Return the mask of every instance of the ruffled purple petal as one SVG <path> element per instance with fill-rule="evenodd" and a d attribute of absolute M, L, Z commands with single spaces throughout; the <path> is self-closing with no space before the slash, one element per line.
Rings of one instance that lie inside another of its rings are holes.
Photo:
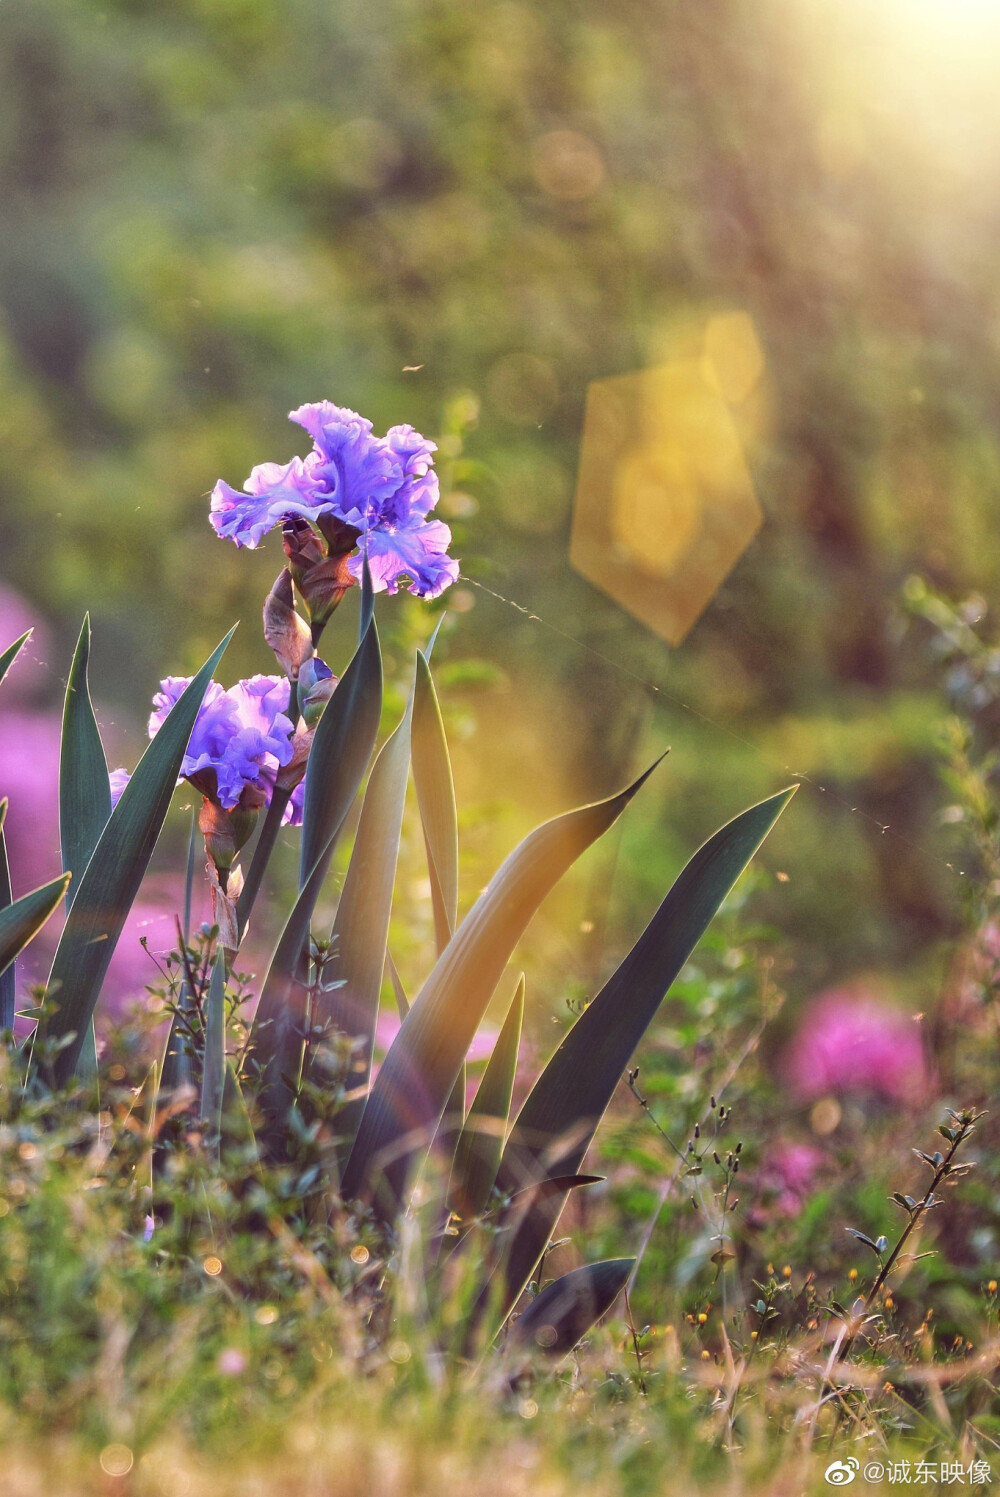
<path fill-rule="evenodd" d="M 293 726 L 286 712 L 289 701 L 289 684 L 285 677 L 254 676 L 226 691 L 217 681 L 209 684 L 181 765 L 181 777 L 189 779 L 202 772 L 214 772 L 218 802 L 225 809 L 234 809 L 246 787 L 271 790 L 277 769 L 291 760 Z M 171 678 L 164 680 L 154 700 L 154 710 L 149 721 L 150 738 L 156 735 L 168 712 L 187 685 L 189 678 Z"/>
<path fill-rule="evenodd" d="M 246 492 L 239 492 L 220 479 L 212 491 L 210 521 L 220 537 L 232 539 L 238 546 L 255 549 L 265 534 L 291 515 L 314 520 L 326 504 L 321 484 L 302 460 L 296 457 L 286 464 L 264 463 L 254 468 L 247 481 Z"/>
<path fill-rule="evenodd" d="M 399 424 L 389 429 L 384 440 L 402 463 L 404 475 L 411 476 L 425 474 L 433 464 L 433 455 L 437 450 L 437 444 L 421 435 L 410 424 Z"/>
<path fill-rule="evenodd" d="M 329 401 L 301 406 L 289 416 L 304 427 L 314 439 L 314 450 L 304 465 L 310 479 L 315 481 L 322 494 L 322 510 L 350 524 L 348 515 L 355 513 L 367 516 L 392 497 L 403 483 L 404 473 L 401 462 L 386 442 L 373 435 L 371 423 L 349 410 L 337 407 Z"/>
<path fill-rule="evenodd" d="M 285 809 L 282 819 L 282 825 L 298 826 L 302 824 L 305 787 L 305 782 L 303 778 L 293 790 Z"/>
<path fill-rule="evenodd" d="M 367 551 L 374 590 L 396 594 L 401 581 L 409 580 L 409 591 L 419 597 L 428 599 L 436 597 L 458 578 L 459 562 L 446 554 L 451 538 L 450 528 L 441 521 L 415 518 L 405 527 L 368 530 Z M 363 554 L 359 553 L 348 561 L 349 571 L 360 581 L 363 568 Z"/>
<path fill-rule="evenodd" d="M 328 400 L 304 404 L 289 413 L 289 419 L 303 427 L 312 439 L 316 447 L 321 453 L 328 454 L 330 441 L 337 439 L 326 434 L 349 429 L 361 435 L 371 435 L 374 424 L 349 408 L 339 406 Z"/>
<path fill-rule="evenodd" d="M 405 524 L 414 515 L 425 517 L 436 505 L 440 496 L 438 478 L 433 469 L 433 455 L 437 449 L 437 444 L 424 437 L 409 425 L 398 425 L 389 429 L 384 440 L 403 465 L 404 481 L 391 500 L 392 518 L 396 524 Z"/>
<path fill-rule="evenodd" d="M 295 458 L 285 466 L 266 462 L 253 470 L 243 493 L 220 481 L 212 492 L 211 521 L 218 534 L 254 549 L 266 533 L 293 515 L 314 522 L 325 513 L 367 534 L 376 590 L 396 592 L 401 576 L 410 579 L 410 591 L 421 597 L 435 597 L 458 577 L 458 566 L 444 554 L 451 535 L 446 526 L 426 519 L 439 500 L 439 482 L 432 463 L 437 446 L 408 425 L 394 425 L 382 439 L 373 434 L 372 423 L 351 410 L 325 401 L 304 404 L 289 414 L 313 438 L 314 448 L 305 459 Z M 362 561 L 356 555 L 351 562 L 352 575 L 360 577 Z"/>

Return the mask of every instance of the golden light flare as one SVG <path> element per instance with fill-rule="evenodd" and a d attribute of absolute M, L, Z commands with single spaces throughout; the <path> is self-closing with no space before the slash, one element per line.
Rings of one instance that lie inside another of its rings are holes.
<path fill-rule="evenodd" d="M 764 375 L 764 357 L 750 316 L 740 311 L 711 317 L 705 322 L 701 355 L 676 358 L 656 368 L 594 382 L 588 392 L 570 552 L 573 567 L 672 645 L 681 642 L 760 528 L 763 519 L 731 407 L 750 397 Z"/>

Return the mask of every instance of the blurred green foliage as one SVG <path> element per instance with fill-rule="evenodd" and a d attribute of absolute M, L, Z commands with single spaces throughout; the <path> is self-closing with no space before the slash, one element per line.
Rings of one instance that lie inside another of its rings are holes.
<path fill-rule="evenodd" d="M 467 888 L 538 815 L 613 788 L 647 747 L 675 746 L 646 826 L 626 829 L 610 906 L 583 914 L 621 945 L 686 846 L 737 805 L 801 771 L 828 789 L 802 795 L 769 854 L 789 877 L 765 912 L 795 934 L 803 988 L 853 969 L 903 967 L 916 980 L 956 921 L 955 885 L 934 830 L 933 709 L 923 659 L 899 633 L 894 598 L 909 571 L 995 593 L 998 437 L 989 151 L 998 131 L 979 64 L 932 31 L 926 4 L 907 29 L 896 6 L 707 3 L 697 6 L 391 0 L 377 7 L 302 0 L 33 0 L 0 14 L 0 306 L 0 567 L 62 626 L 59 679 L 83 608 L 95 611 L 94 680 L 106 709 L 141 715 L 156 677 L 193 667 L 235 616 L 243 619 L 228 666 L 239 675 L 270 666 L 255 623 L 278 553 L 239 554 L 210 535 L 205 495 L 219 475 L 239 483 L 254 462 L 295 451 L 287 409 L 326 395 L 386 424 L 404 419 L 443 437 L 444 513 L 467 573 L 551 623 L 558 633 L 472 587 L 453 594 L 451 730 L 490 745 L 484 770 L 456 744 L 461 803 L 487 805 L 509 796 L 509 814 L 467 838 Z M 566 545 L 587 382 L 699 348 L 707 316 L 735 309 L 751 316 L 766 359 L 761 389 L 735 412 L 766 524 L 687 641 L 672 652 L 569 570 Z M 396 610 L 406 636 L 417 608 Z"/>

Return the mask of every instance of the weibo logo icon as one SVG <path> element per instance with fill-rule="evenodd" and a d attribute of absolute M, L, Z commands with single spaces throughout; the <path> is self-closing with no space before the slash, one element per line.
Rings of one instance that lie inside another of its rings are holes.
<path fill-rule="evenodd" d="M 846 1486 L 854 1481 L 858 1473 L 860 1464 L 858 1460 L 852 1457 L 846 1461 L 835 1461 L 825 1470 L 825 1479 L 828 1484 L 835 1486 Z"/>

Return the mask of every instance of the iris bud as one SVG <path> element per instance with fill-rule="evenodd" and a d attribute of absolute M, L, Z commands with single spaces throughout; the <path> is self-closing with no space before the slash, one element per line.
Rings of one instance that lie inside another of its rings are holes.
<path fill-rule="evenodd" d="M 302 665 L 312 653 L 312 639 L 309 625 L 295 609 L 291 573 L 286 566 L 279 575 L 265 601 L 263 611 L 263 634 L 289 680 L 297 680 Z"/>

